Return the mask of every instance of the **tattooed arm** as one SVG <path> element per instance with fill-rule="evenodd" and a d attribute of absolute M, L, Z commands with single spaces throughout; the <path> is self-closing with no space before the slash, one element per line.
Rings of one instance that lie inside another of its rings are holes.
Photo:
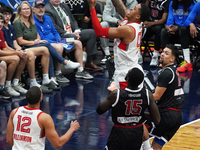
<path fill-rule="evenodd" d="M 123 0 L 111 0 L 113 4 L 115 7 L 115 8 L 117 11 L 121 16 L 121 17 L 125 18 L 127 13 L 127 10 L 123 2 L 121 1 Z"/>

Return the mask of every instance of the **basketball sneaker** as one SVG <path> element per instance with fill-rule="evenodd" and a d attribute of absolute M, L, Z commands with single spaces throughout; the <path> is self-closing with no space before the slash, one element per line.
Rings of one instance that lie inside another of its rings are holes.
<path fill-rule="evenodd" d="M 150 67 L 157 67 L 158 65 L 158 56 L 153 56 L 150 63 Z"/>
<path fill-rule="evenodd" d="M 190 71 L 188 72 L 184 72 L 179 74 L 180 80 L 184 81 L 185 82 L 192 77 L 192 72 Z"/>
<path fill-rule="evenodd" d="M 184 62 L 182 62 L 180 67 L 177 68 L 178 73 L 179 72 L 192 71 L 193 69 L 192 63 L 188 63 L 185 59 Z"/>
<path fill-rule="evenodd" d="M 116 88 L 115 82 L 113 81 L 111 81 L 110 86 L 109 85 L 107 89 L 110 91 L 114 91 Z"/>

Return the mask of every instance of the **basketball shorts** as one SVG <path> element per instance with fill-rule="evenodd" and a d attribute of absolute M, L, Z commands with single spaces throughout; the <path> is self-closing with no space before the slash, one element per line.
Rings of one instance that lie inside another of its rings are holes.
<path fill-rule="evenodd" d="M 149 134 L 158 138 L 159 139 L 163 140 L 166 143 L 172 138 L 179 128 L 181 126 L 182 122 L 182 116 L 181 111 L 177 111 L 165 109 L 162 109 L 162 111 L 160 111 L 161 120 L 159 124 L 155 125 L 153 123 L 147 122 L 145 124 L 149 131 Z"/>
<path fill-rule="evenodd" d="M 131 128 L 125 129 L 127 128 L 121 128 L 115 127 L 113 126 L 105 148 L 105 150 L 140 150 L 141 144 L 142 144 L 143 130 L 143 126 L 135 128 Z"/>

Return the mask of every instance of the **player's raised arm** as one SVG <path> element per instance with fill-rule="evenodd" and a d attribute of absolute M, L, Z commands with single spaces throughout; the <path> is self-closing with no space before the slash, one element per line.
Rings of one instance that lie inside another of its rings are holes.
<path fill-rule="evenodd" d="M 113 4 L 115 7 L 115 8 L 117 11 L 121 16 L 121 17 L 125 19 L 127 14 L 127 10 L 123 2 L 121 1 L 123 0 L 111 0 Z"/>

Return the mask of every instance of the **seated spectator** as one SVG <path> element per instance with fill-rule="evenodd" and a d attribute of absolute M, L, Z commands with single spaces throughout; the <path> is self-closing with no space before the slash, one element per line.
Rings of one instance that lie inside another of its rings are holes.
<path fill-rule="evenodd" d="M 161 46 L 160 37 L 162 28 L 163 29 L 167 19 L 168 13 L 168 8 L 170 0 L 162 0 L 158 1 L 152 0 L 147 0 L 145 4 L 149 7 L 151 12 L 151 16 L 149 21 L 145 21 L 144 24 L 145 29 L 146 27 L 146 32 L 145 32 L 143 40 L 147 40 L 149 38 L 153 35 L 155 35 L 154 42 L 154 49 L 153 56 L 150 63 L 150 66 L 158 66 L 158 56 L 160 56 L 159 50 L 160 50 Z"/>
<path fill-rule="evenodd" d="M 8 43 L 5 44 L 4 38 L 2 30 L 0 30 L 1 36 L 0 52 L 0 56 L 1 60 L 4 60 L 7 64 L 8 65 L 6 82 L 5 86 L 5 90 L 11 95 L 9 96 L 20 96 L 20 92 L 21 94 L 25 94 L 27 91 L 26 89 L 22 88 L 19 84 L 19 79 L 23 70 L 24 70 L 25 65 L 27 64 L 27 66 L 30 78 L 30 86 L 38 86 L 42 88 L 44 93 L 49 93 L 53 91 L 44 85 L 42 86 L 38 84 L 35 78 L 35 71 L 34 73 L 35 67 L 35 56 L 31 48 L 27 51 L 23 51 L 19 48 L 15 50 L 11 48 L 6 46 L 7 44 Z M 37 54 L 36 56 L 42 55 L 43 63 L 44 64 L 45 64 L 47 68 L 44 67 L 44 73 L 48 72 L 48 68 L 49 64 L 46 62 L 49 62 L 49 55 L 48 51 L 45 47 L 38 50 L 41 52 L 37 52 Z M 50 83 L 49 82 L 49 79 L 47 75 L 45 74 L 43 79 L 43 83 L 46 84 Z M 1 24 L 0 29 L 3 27 L 5 21 L 3 15 L 0 15 Z M 14 74 L 15 72 L 15 77 L 14 77 L 12 85 L 11 84 L 11 80 Z"/>
<path fill-rule="evenodd" d="M 1 30 L 3 26 L 5 21 L 3 16 L 4 15 L 0 14 L 0 60 L 1 60 L 5 61 L 8 66 L 7 72 L 8 71 L 6 78 L 5 87 L 6 92 L 11 96 L 20 96 L 20 92 L 22 94 L 26 94 L 27 90 L 23 88 L 19 85 L 19 79 L 22 72 L 26 64 L 27 58 L 27 54 L 24 52 L 20 50 L 15 51 L 11 51 L 7 48 L 5 44 L 3 31 Z M 11 81 L 13 77 L 14 75 L 13 83 L 11 87 Z M 18 88 L 18 92 L 16 91 Z"/>
<path fill-rule="evenodd" d="M 119 25 L 123 20 L 123 18 L 119 15 L 114 6 L 115 5 L 113 5 L 111 0 L 107 0 L 106 3 L 103 13 L 102 19 L 104 20 L 101 22 L 101 26 L 104 28 L 109 27 L 115 27 L 119 26 Z M 110 57 L 109 44 L 109 39 L 104 38 L 100 38 L 101 45 L 103 49 L 105 55 L 103 59 L 101 61 L 102 64 L 105 64 L 106 60 Z M 127 9 L 131 9 L 132 8 L 136 5 L 138 4 L 136 0 L 123 0 L 123 2 Z"/>
<path fill-rule="evenodd" d="M 200 25 L 200 2 L 199 2 L 197 3 L 196 3 L 194 7 L 190 13 L 188 17 L 184 23 L 185 26 L 189 26 L 190 28 L 190 33 L 191 37 L 195 40 L 200 41 L 200 27 L 199 29 Z"/>
<path fill-rule="evenodd" d="M 62 55 L 64 49 L 62 45 L 58 43 L 61 38 L 59 34 L 54 27 L 50 17 L 46 15 L 44 15 L 45 10 L 44 3 L 40 0 L 36 0 L 34 4 L 33 3 L 34 19 L 35 23 L 37 28 L 37 30 L 42 40 L 45 40 L 49 42 L 56 50 L 60 52 L 60 55 Z M 79 78 L 92 79 L 93 77 L 85 71 L 84 72 L 83 63 L 83 58 L 82 43 L 78 40 L 74 40 L 75 48 L 75 57 L 78 63 L 79 61 L 80 65 L 81 66 L 79 66 L 76 74 L 75 77 Z M 56 79 L 58 82 L 62 82 L 62 79 L 60 79 L 60 75 L 58 75 L 62 72 L 58 69 L 60 69 L 60 64 L 58 63 L 56 63 L 55 68 L 56 72 L 55 70 Z"/>
<path fill-rule="evenodd" d="M 186 25 L 184 26 L 189 26 L 190 28 L 190 33 L 191 37 L 195 40 L 200 41 L 200 27 L 199 29 L 200 25 L 200 2 L 199 2 L 197 3 L 196 3 L 193 9 L 190 13 L 184 24 Z M 195 24 L 195 22 L 196 20 L 197 24 Z M 199 72 L 200 74 L 200 70 L 199 68 Z"/>
<path fill-rule="evenodd" d="M 93 28 L 92 25 L 90 16 L 89 7 L 87 0 L 83 0 L 79 2 L 78 1 L 70 0 L 65 0 L 65 2 L 70 8 L 71 12 L 74 16 L 74 18 L 75 18 L 77 22 L 79 27 L 82 29 L 89 29 Z"/>
<path fill-rule="evenodd" d="M 177 41 L 177 39 L 180 39 L 181 46 L 183 50 L 184 62 L 180 64 L 182 65 L 176 69 L 180 72 L 190 71 L 193 70 L 192 64 L 190 58 L 189 44 L 190 40 L 189 28 L 185 26 L 184 25 L 185 22 L 189 14 L 192 10 L 196 2 L 192 0 L 174 0 L 170 2 L 169 7 L 168 17 L 166 25 L 166 27 L 162 30 L 161 35 L 161 41 L 162 49 L 165 48 L 166 44 L 167 44 L 173 41 Z"/>
<path fill-rule="evenodd" d="M 23 1 L 18 8 L 15 20 L 13 25 L 15 30 L 16 38 L 16 39 L 20 46 L 24 46 L 25 48 L 42 47 L 47 47 L 50 53 L 49 75 L 50 79 L 51 77 L 53 82 L 48 83 L 50 84 L 49 86 L 55 89 L 60 89 L 59 85 L 55 82 L 55 78 L 54 72 L 53 61 L 52 57 L 61 64 L 63 64 L 65 69 L 74 69 L 79 67 L 81 63 L 73 62 L 62 57 L 52 45 L 45 40 L 41 40 L 39 35 L 37 32 L 36 26 L 33 19 L 33 12 L 31 7 L 29 3 L 25 1 Z M 69 82 L 68 78 L 64 80 L 67 82 Z M 63 78 L 65 78 L 64 75 Z"/>
<path fill-rule="evenodd" d="M 60 3 L 60 0 L 49 0 L 45 7 L 45 11 L 46 15 L 50 16 L 54 26 L 58 33 L 60 34 L 61 38 L 72 38 L 80 40 L 83 43 L 81 44 L 86 44 L 87 54 L 87 61 L 84 68 L 89 69 L 96 71 L 103 70 L 103 68 L 96 65 L 93 62 L 94 59 L 96 54 L 97 54 L 96 37 L 95 33 L 93 29 L 85 29 L 81 31 L 80 30 L 76 21 L 70 11 L 69 7 L 64 3 Z"/>
<path fill-rule="evenodd" d="M 4 86 L 6 78 L 7 66 L 6 62 L 1 60 L 0 61 L 0 73 L 1 71 L 0 78 L 0 98 L 2 98 L 6 99 L 10 98 L 10 96 L 8 92 L 6 91 Z"/>

